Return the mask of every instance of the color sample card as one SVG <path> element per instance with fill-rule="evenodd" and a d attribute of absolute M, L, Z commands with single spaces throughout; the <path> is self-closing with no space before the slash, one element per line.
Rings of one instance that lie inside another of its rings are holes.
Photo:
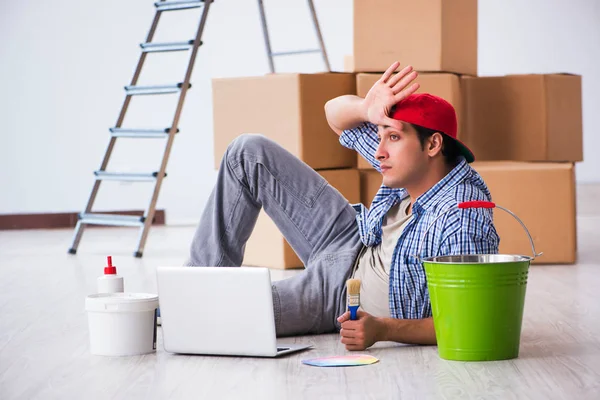
<path fill-rule="evenodd" d="M 307 365 L 321 367 L 336 367 L 357 366 L 361 366 L 373 364 L 379 361 L 378 359 L 372 356 L 368 355 L 359 355 L 336 356 L 317 358 L 312 359 L 302 360 L 302 363 Z"/>

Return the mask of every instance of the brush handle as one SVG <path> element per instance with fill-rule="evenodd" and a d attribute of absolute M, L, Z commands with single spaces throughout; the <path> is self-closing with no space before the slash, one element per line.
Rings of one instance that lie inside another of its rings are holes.
<path fill-rule="evenodd" d="M 353 320 L 357 320 L 357 313 L 359 306 L 349 306 L 348 308 L 350 312 L 350 319 Z"/>

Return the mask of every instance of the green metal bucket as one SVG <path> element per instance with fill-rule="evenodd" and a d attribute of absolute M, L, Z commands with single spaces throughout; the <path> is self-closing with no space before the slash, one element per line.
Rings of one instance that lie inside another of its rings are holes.
<path fill-rule="evenodd" d="M 526 230 L 531 243 L 534 256 L 488 254 L 484 255 L 466 255 L 444 256 L 425 258 L 421 260 L 425 269 L 431 302 L 439 355 L 442 359 L 464 361 L 485 361 L 518 358 L 528 272 L 531 260 L 540 254 L 536 254 L 532 239 L 522 221 L 511 212 L 490 202 L 467 202 L 459 204 L 459 208 L 483 207 L 488 208 L 500 208 L 508 212 L 516 218 Z"/>

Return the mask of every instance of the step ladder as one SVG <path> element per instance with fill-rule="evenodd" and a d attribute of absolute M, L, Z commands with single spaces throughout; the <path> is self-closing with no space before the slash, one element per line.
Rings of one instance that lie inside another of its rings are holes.
<path fill-rule="evenodd" d="M 79 213 L 69 253 L 76 254 L 85 226 L 90 225 L 127 226 L 140 228 L 137 247 L 134 257 L 142 257 L 149 231 L 155 214 L 157 202 L 162 182 L 166 175 L 166 169 L 175 136 L 179 131 L 178 126 L 187 91 L 191 88 L 190 80 L 206 22 L 210 6 L 214 0 L 161 0 L 154 3 L 156 12 L 145 42 L 140 44 L 141 52 L 131 83 L 125 87 L 125 98 L 115 126 L 109 129 L 111 137 L 99 170 L 94 171 L 95 181 L 84 212 Z M 93 213 L 92 209 L 101 184 L 104 180 L 139 182 L 154 182 L 154 189 L 149 204 L 143 215 L 139 216 Z M 166 143 L 160 166 L 158 171 L 143 173 L 110 172 L 106 170 L 115 145 L 118 138 L 153 139 L 165 139 Z M 125 128 L 121 127 L 133 96 L 174 94 L 179 93 L 176 109 L 171 126 L 163 129 L 145 129 Z M 169 85 L 138 86 L 137 82 L 148 54 L 175 51 L 190 51 L 190 56 L 183 81 Z M 168 43 L 156 43 L 152 42 L 162 13 L 194 9 L 203 7 L 195 38 L 187 41 Z M 321 53 L 328 72 L 330 67 L 312 0 L 307 0 L 311 12 L 313 24 L 319 41 L 320 48 L 315 50 L 304 50 L 293 52 L 272 52 L 263 4 L 262 0 L 258 0 L 264 38 L 271 72 L 275 72 L 273 57 L 317 52 Z"/>
<path fill-rule="evenodd" d="M 331 71 L 330 65 L 316 14 L 313 0 L 307 0 L 314 28 L 318 41 L 319 45 L 318 49 L 299 50 L 293 51 L 277 52 L 273 52 L 271 48 L 269 33 L 266 18 L 263 2 L 262 0 L 258 0 L 260 16 L 266 51 L 269 63 L 270 72 L 275 73 L 274 57 L 314 53 L 320 53 L 323 59 L 327 72 Z"/>

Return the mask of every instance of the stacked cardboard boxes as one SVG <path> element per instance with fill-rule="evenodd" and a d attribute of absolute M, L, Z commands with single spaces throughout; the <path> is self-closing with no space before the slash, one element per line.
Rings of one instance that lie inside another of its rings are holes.
<path fill-rule="evenodd" d="M 264 76 L 213 80 L 213 107 L 215 168 L 218 168 L 229 143 L 242 133 L 259 133 L 275 141 L 314 169 L 352 203 L 358 202 L 360 197 L 360 180 L 356 164 L 356 153 L 341 146 L 337 136 L 328 126 L 324 112 L 324 106 L 327 101 L 337 96 L 356 93 L 356 80 L 354 74 L 342 73 L 321 73 L 317 74 L 272 74 Z M 304 267 L 302 263 L 268 215 L 262 210 L 245 249 L 244 265 L 287 269 Z"/>
<path fill-rule="evenodd" d="M 539 74 L 477 77 L 477 0 L 430 0 L 417 2 L 406 0 L 354 0 L 354 54 L 344 60 L 345 71 L 357 73 L 357 95 L 364 97 L 372 85 L 394 61 L 412 65 L 419 73 L 420 92 L 427 92 L 444 98 L 456 108 L 459 125 L 458 137 L 472 149 L 477 161 L 472 165 L 486 182 L 496 203 L 516 213 L 529 228 L 538 251 L 545 252 L 535 263 L 572 263 L 576 261 L 575 183 L 574 163 L 582 160 L 581 76 L 565 74 Z M 506 254 L 530 254 L 529 241 L 520 224 L 501 210 L 496 210 L 494 219 L 501 238 L 500 252 Z M 369 206 L 381 182 L 381 175 L 359 156 L 357 162 L 361 178 L 361 202 Z"/>
<path fill-rule="evenodd" d="M 477 0 L 354 0 L 354 22 L 353 55 L 344 58 L 344 73 L 302 74 L 272 74 L 264 76 L 213 80 L 214 139 L 215 167 L 219 165 L 229 143 L 242 133 L 260 133 L 276 141 L 322 175 L 352 203 L 360 201 L 368 207 L 382 182 L 382 176 L 361 157 L 341 146 L 326 122 L 323 107 L 328 100 L 344 94 L 356 94 L 363 97 L 383 72 L 395 61 L 412 65 L 419 73 L 420 91 L 443 97 L 455 107 L 459 123 L 458 137 L 472 149 L 477 159 L 473 166 L 486 182 L 496 203 L 515 212 L 529 228 L 538 252 L 545 252 L 536 263 L 572 263 L 576 261 L 575 178 L 574 163 L 582 160 L 581 76 L 565 74 L 539 74 L 479 77 L 477 67 Z M 299 268 L 302 263 L 268 216 L 261 211 L 254 231 L 246 246 L 244 264 L 277 268 Z M 521 225 L 501 210 L 496 210 L 494 218 L 501 239 L 500 252 L 504 254 L 530 254 L 529 240 Z"/>
<path fill-rule="evenodd" d="M 555 264 L 560 263 L 571 264 L 577 261 L 577 239 L 575 197 L 576 192 L 574 163 L 582 160 L 582 135 L 581 76 L 561 74 L 533 74 L 498 77 L 463 78 L 464 98 L 463 105 L 467 116 L 462 129 L 467 132 L 468 142 L 479 159 L 473 166 L 486 182 L 496 203 L 505 207 L 516 213 L 530 230 L 537 250 L 545 253 L 535 263 Z M 501 237 L 500 251 L 504 253 L 529 254 L 527 237 L 522 233 L 522 227 L 508 215 L 498 210 L 495 214 L 495 221 Z"/>

